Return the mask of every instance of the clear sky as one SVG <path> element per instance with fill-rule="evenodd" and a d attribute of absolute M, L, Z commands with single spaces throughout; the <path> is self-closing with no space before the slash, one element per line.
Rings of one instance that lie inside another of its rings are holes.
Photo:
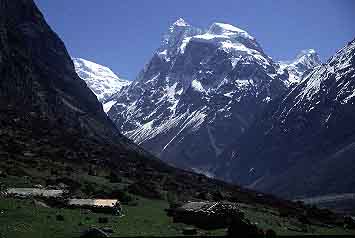
<path fill-rule="evenodd" d="M 65 42 L 71 56 L 84 58 L 109 67 L 118 74 L 128 79 L 134 79 L 138 73 L 149 60 L 155 49 L 159 46 L 162 35 L 177 18 L 181 17 L 191 24 L 205 29 L 214 22 L 222 22 L 231 24 L 247 31 L 256 38 L 269 56 L 276 60 L 286 60 L 294 57 L 301 49 L 314 48 L 324 61 L 349 41 L 355 38 L 355 0 L 221 0 L 35 0 L 51 26 Z"/>

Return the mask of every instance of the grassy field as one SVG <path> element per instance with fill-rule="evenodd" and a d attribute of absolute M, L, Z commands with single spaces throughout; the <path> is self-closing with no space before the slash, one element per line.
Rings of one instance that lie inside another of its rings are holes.
<path fill-rule="evenodd" d="M 0 200 L 0 237 L 49 237 L 53 238 L 66 237 L 76 237 L 80 236 L 81 232 L 91 227 L 95 227 L 100 228 L 105 227 L 112 228 L 114 232 L 111 236 L 162 236 L 162 237 L 182 235 L 183 230 L 187 225 L 179 223 L 173 223 L 171 218 L 167 216 L 164 210 L 168 205 L 166 201 L 154 200 L 139 198 L 137 206 L 124 206 L 125 216 L 121 217 L 92 213 L 87 211 L 79 210 L 47 208 L 36 205 L 30 200 L 4 199 Z M 292 219 L 279 217 L 274 211 L 261 208 L 250 207 L 244 204 L 243 210 L 250 221 L 257 224 L 261 228 L 265 230 L 269 229 L 273 229 L 280 235 L 355 235 L 354 231 L 337 228 L 329 228 L 311 225 L 304 225 Z M 208 231 L 199 229 L 199 235 L 206 235 L 217 236 L 226 234 L 226 229 Z M 101 217 L 108 217 L 108 223 L 101 224 L 97 221 Z M 57 220 L 57 215 L 63 215 L 64 221 Z"/>
<path fill-rule="evenodd" d="M 110 235 L 115 236 L 159 236 L 164 237 L 182 235 L 183 229 L 190 226 L 179 223 L 173 223 L 164 210 L 168 207 L 167 196 L 162 196 L 166 200 L 157 200 L 140 197 L 129 192 L 128 186 L 134 182 L 124 176 L 118 180 L 112 180 L 108 169 L 97 168 L 94 176 L 89 171 L 89 166 L 62 161 L 40 160 L 26 160 L 0 160 L 0 168 L 8 173 L 0 179 L 0 188 L 15 187 L 32 187 L 37 184 L 46 185 L 54 183 L 58 184 L 62 178 L 66 179 L 63 183 L 69 183 L 73 189 L 70 196 L 89 197 L 99 197 L 111 195 L 115 198 L 123 199 L 122 195 L 138 199 L 135 206 L 123 205 L 125 216 L 121 217 L 93 213 L 81 210 L 50 208 L 36 205 L 33 200 L 21 200 L 8 198 L 0 200 L 0 238 L 5 237 L 79 237 L 84 230 L 93 227 L 101 228 L 106 227 L 110 228 L 115 232 Z M 250 203 L 242 204 L 242 209 L 248 219 L 260 228 L 264 230 L 272 229 L 280 235 L 355 235 L 355 231 L 346 230 L 341 227 L 328 227 L 303 224 L 297 219 L 291 216 L 280 216 L 280 211 L 278 207 L 272 207 L 260 204 Z M 226 229 L 214 230 L 209 231 L 198 229 L 198 235 L 226 235 Z M 108 217 L 108 222 L 104 224 L 98 222 L 100 217 Z M 64 220 L 58 220 L 57 215 L 63 216 Z M 161 190 L 162 194 L 168 192 Z"/>
<path fill-rule="evenodd" d="M 121 217 L 93 213 L 79 210 L 46 208 L 37 206 L 32 202 L 28 200 L 4 199 L 0 201 L 0 237 L 50 237 L 52 238 L 80 236 L 81 232 L 91 227 L 95 227 L 99 228 L 106 227 L 112 228 L 114 232 L 111 236 L 171 236 L 182 235 L 183 228 L 189 226 L 182 224 L 172 223 L 172 219 L 166 215 L 164 209 L 168 206 L 166 201 L 157 201 L 153 200 L 139 199 L 137 206 L 124 206 L 125 216 Z M 221 235 L 225 234 L 225 230 L 219 230 L 209 231 L 199 230 L 199 235 Z M 98 223 L 99 217 L 108 217 L 108 223 L 104 224 Z M 64 221 L 57 221 L 56 215 L 63 215 Z"/>
<path fill-rule="evenodd" d="M 279 216 L 278 212 L 274 210 L 261 207 L 242 204 L 242 210 L 250 221 L 255 224 L 260 228 L 264 230 L 273 229 L 278 235 L 285 236 L 292 236 L 315 235 L 355 235 L 355 230 L 346 230 L 341 227 L 328 227 L 319 225 L 315 225 L 303 224 L 297 219 L 290 217 L 283 217 Z"/>

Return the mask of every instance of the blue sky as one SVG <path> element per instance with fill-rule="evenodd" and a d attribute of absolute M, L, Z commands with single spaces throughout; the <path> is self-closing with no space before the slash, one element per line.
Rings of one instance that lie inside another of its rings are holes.
<path fill-rule="evenodd" d="M 242 0 L 112 0 L 34 0 L 44 14 L 48 22 L 64 41 L 72 57 L 81 57 L 107 66 L 120 75 L 128 79 L 134 79 L 159 45 L 162 35 L 177 18 L 181 17 L 191 24 L 199 27 L 206 28 L 214 22 L 222 22 L 231 24 L 247 31 L 256 38 L 269 56 L 276 60 L 284 60 L 292 58 L 302 49 L 313 48 L 318 52 L 324 61 L 349 41 L 355 38 L 355 0 Z"/>

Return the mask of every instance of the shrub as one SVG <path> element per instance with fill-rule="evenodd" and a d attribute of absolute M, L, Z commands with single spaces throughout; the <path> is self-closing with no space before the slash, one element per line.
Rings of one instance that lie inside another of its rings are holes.
<path fill-rule="evenodd" d="M 106 217 L 99 217 L 98 219 L 98 223 L 108 223 L 108 218 Z"/>
<path fill-rule="evenodd" d="M 109 177 L 110 183 L 120 183 L 122 182 L 122 178 L 120 176 L 113 172 L 111 172 Z"/>
<path fill-rule="evenodd" d="M 114 199 L 118 199 L 122 204 L 127 205 L 131 202 L 134 201 L 134 197 L 127 192 L 128 191 L 122 190 L 115 190 L 107 194 L 107 197 L 110 198 Z"/>
<path fill-rule="evenodd" d="M 59 221 L 64 221 L 64 216 L 59 214 L 57 215 L 56 216 L 56 220 Z"/>
<path fill-rule="evenodd" d="M 277 235 L 275 231 L 271 229 L 268 229 L 265 234 L 265 237 L 268 238 L 273 238 L 277 237 Z"/>
<path fill-rule="evenodd" d="M 298 220 L 303 224 L 310 224 L 310 222 L 307 216 L 303 215 L 299 217 Z"/>
<path fill-rule="evenodd" d="M 196 228 L 188 227 L 189 228 L 184 228 L 183 231 L 183 235 L 191 235 L 189 236 L 193 235 L 196 235 L 197 233 L 197 229 Z"/>
<path fill-rule="evenodd" d="M 121 191 L 120 189 L 118 196 L 118 198 L 122 203 L 123 204 L 128 204 L 134 200 L 134 198 L 125 191 Z"/>
<path fill-rule="evenodd" d="M 227 233 L 228 237 L 243 237 L 258 236 L 261 234 L 256 226 L 257 225 L 251 224 L 249 222 L 245 220 L 234 218 L 231 222 L 230 226 L 228 227 L 228 231 Z"/>
<path fill-rule="evenodd" d="M 153 183 L 150 183 L 146 181 L 145 182 L 141 181 L 142 182 L 139 182 L 132 184 L 128 187 L 128 191 L 131 193 L 142 196 L 147 198 L 156 199 L 162 199 L 162 194 L 157 185 Z"/>
<path fill-rule="evenodd" d="M 180 205 L 178 201 L 177 195 L 174 193 L 169 191 L 167 194 L 167 200 L 169 204 L 169 207 L 172 209 L 179 207 Z"/>

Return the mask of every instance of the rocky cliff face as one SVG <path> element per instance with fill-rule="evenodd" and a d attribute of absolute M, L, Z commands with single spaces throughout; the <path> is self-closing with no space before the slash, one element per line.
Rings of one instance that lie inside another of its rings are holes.
<path fill-rule="evenodd" d="M 212 24 L 208 31 L 202 31 L 180 19 L 171 26 L 160 47 L 135 81 L 126 89 L 112 97 L 116 102 L 108 114 L 120 130 L 127 136 L 145 148 L 153 152 L 164 160 L 179 166 L 214 176 L 214 169 L 219 162 L 217 158 L 232 139 L 240 136 L 247 130 L 256 116 L 267 104 L 286 90 L 287 73 L 277 73 L 278 66 L 263 51 L 256 39 L 243 30 L 228 24 L 218 23 Z"/>
<path fill-rule="evenodd" d="M 355 41 L 351 41 L 323 65 L 317 67 L 304 78 L 301 82 L 282 97 L 271 104 L 265 112 L 245 134 L 240 140 L 229 147 L 221 157 L 228 158 L 228 162 L 220 171 L 220 176 L 249 186 L 253 188 L 284 195 L 289 197 L 302 196 L 308 196 L 331 193 L 339 193 L 354 192 L 354 173 L 355 133 L 353 122 L 355 118 Z"/>

